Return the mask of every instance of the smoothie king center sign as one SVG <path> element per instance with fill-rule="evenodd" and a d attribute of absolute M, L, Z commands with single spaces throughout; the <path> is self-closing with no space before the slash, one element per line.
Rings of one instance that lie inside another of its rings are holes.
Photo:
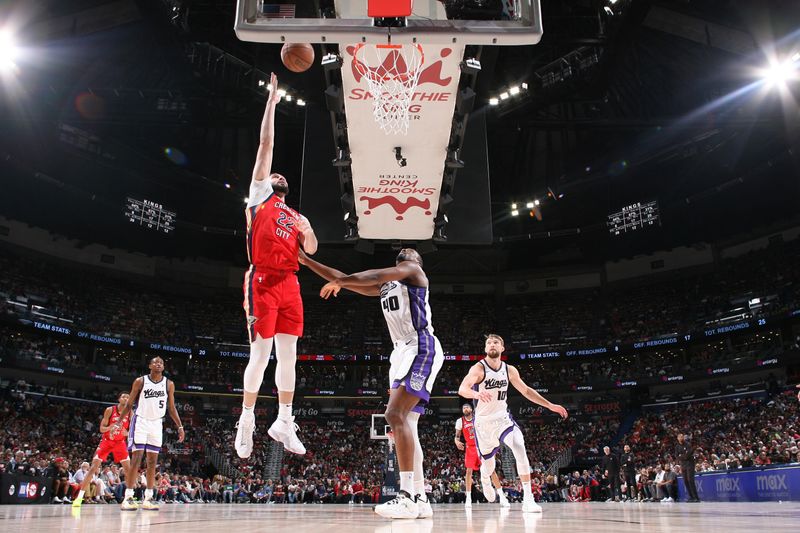
<path fill-rule="evenodd" d="M 409 108 L 410 123 L 407 135 L 386 135 L 375 121 L 373 110 L 374 102 L 366 79 L 362 77 L 355 63 L 355 46 L 345 46 L 345 63 L 342 69 L 356 208 L 359 219 L 359 234 L 362 238 L 379 239 L 430 239 L 433 232 L 433 221 L 438 207 L 440 191 L 460 73 L 459 66 L 464 51 L 463 47 L 432 45 L 423 47 L 424 58 L 417 86 L 413 94 Z M 395 49 L 386 52 L 382 69 L 394 65 L 392 72 L 403 73 L 406 64 Z M 408 165 L 401 167 L 395 156 L 395 147 L 400 147 Z"/>

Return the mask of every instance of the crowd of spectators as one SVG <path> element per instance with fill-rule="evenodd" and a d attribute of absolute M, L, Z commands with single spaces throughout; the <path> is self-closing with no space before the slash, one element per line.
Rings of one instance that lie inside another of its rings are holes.
<path fill-rule="evenodd" d="M 433 324 L 446 352 L 456 354 L 480 352 L 485 331 L 498 331 L 508 339 L 508 351 L 525 353 L 538 346 L 556 345 L 589 346 L 632 341 L 697 330 L 708 325 L 738 317 L 779 314 L 795 308 L 800 299 L 800 238 L 722 261 L 712 270 L 700 272 L 682 271 L 667 277 L 637 280 L 635 284 L 616 284 L 600 288 L 508 295 L 501 306 L 495 296 L 431 294 Z M 180 293 L 158 290 L 144 280 L 123 279 L 96 272 L 84 272 L 75 267 L 13 255 L 7 250 L 0 250 L 0 313 L 36 317 L 56 317 L 61 323 L 103 334 L 172 344 L 215 343 L 246 344 L 247 338 L 241 299 L 237 290 L 208 290 L 201 296 L 186 287 Z M 304 298 L 306 329 L 298 347 L 301 354 L 388 354 L 392 349 L 378 303 L 344 293 L 341 298 L 326 301 L 311 297 Z"/>

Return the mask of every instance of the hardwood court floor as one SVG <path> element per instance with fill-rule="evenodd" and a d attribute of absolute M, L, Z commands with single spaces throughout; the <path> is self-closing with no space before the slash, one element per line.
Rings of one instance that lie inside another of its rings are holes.
<path fill-rule="evenodd" d="M 214 532 L 247 533 L 281 532 L 296 533 L 437 533 L 441 532 L 486 533 L 513 532 L 540 533 L 562 532 L 577 533 L 683 533 L 747 532 L 760 531 L 772 533 L 800 531 L 800 502 L 782 503 L 629 504 L 595 503 L 545 504 L 542 515 L 523 514 L 518 503 L 505 511 L 494 505 L 475 505 L 470 513 L 460 505 L 434 505 L 434 519 L 390 522 L 377 516 L 367 505 L 225 505 L 219 504 L 163 505 L 159 512 L 121 512 L 116 505 L 86 505 L 76 513 L 68 506 L 49 505 L 29 506 L 0 506 L 0 530 L 4 533 L 64 533 L 68 532 L 133 533 L 210 533 Z"/>

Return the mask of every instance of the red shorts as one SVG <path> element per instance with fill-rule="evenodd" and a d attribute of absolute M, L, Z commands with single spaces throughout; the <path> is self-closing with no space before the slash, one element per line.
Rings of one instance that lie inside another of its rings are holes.
<path fill-rule="evenodd" d="M 96 451 L 95 456 L 104 462 L 108 458 L 109 454 L 113 455 L 114 461 L 118 463 L 128 459 L 129 456 L 125 440 L 102 440 Z"/>
<path fill-rule="evenodd" d="M 476 447 L 467 446 L 465 454 L 465 467 L 474 471 L 479 471 L 481 463 L 479 455 Z"/>
<path fill-rule="evenodd" d="M 298 278 L 292 271 L 258 271 L 252 267 L 245 273 L 244 292 L 244 306 L 248 328 L 250 343 L 256 339 L 256 334 L 260 334 L 263 339 L 272 338 L 277 332 L 301 337 L 303 332 L 303 308 Z"/>

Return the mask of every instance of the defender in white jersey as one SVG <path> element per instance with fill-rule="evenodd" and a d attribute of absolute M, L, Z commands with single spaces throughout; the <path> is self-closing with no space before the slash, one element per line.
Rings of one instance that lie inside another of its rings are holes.
<path fill-rule="evenodd" d="M 124 419 L 125 415 L 133 409 L 134 415 L 129 426 L 128 447 L 132 457 L 125 473 L 126 490 L 122 506 L 123 510 L 137 510 L 137 504 L 133 501 L 134 487 L 130 480 L 137 479 L 142 456 L 146 454 L 146 477 L 147 483 L 142 508 L 146 510 L 158 510 L 158 506 L 152 499 L 155 482 L 155 473 L 158 456 L 162 445 L 163 427 L 163 419 L 167 411 L 178 428 L 178 442 L 183 442 L 185 433 L 174 403 L 174 383 L 163 375 L 165 361 L 157 356 L 150 359 L 149 364 L 150 374 L 135 379 L 130 393 L 128 401 L 119 412 L 120 420 Z M 119 431 L 119 422 L 114 426 L 114 432 Z"/>
<path fill-rule="evenodd" d="M 474 425 L 477 448 L 483 460 L 481 467 L 481 478 L 485 496 L 490 502 L 494 501 L 496 493 L 490 482 L 490 476 L 495 472 L 495 456 L 500 447 L 501 443 L 505 443 L 513 453 L 524 491 L 523 512 L 541 512 L 541 508 L 535 503 L 531 486 L 530 465 L 525 448 L 524 436 L 508 410 L 507 397 L 509 384 L 513 385 L 525 398 L 558 414 L 564 419 L 569 415 L 564 407 L 549 402 L 537 392 L 525 384 L 516 368 L 502 361 L 501 356 L 504 349 L 503 339 L 499 335 L 491 334 L 486 337 L 485 350 L 486 357 L 472 367 L 459 388 L 459 394 L 465 398 L 472 399 L 475 406 Z"/>
<path fill-rule="evenodd" d="M 394 347 L 390 360 L 389 382 L 391 390 L 385 416 L 393 431 L 400 473 L 400 490 L 397 498 L 375 507 L 376 513 L 387 518 L 426 518 L 432 516 L 432 509 L 425 495 L 423 469 L 423 452 L 419 441 L 417 424 L 431 393 L 434 382 L 444 360 L 442 348 L 434 334 L 428 297 L 429 287 L 428 280 L 422 268 L 422 257 L 414 249 L 402 249 L 396 259 L 396 265 L 390 268 L 373 270 L 348 275 L 312 260 L 300 252 L 300 262 L 328 281 L 320 293 L 323 298 L 334 296 L 343 288 L 368 296 L 380 296 L 382 308 Z"/>

